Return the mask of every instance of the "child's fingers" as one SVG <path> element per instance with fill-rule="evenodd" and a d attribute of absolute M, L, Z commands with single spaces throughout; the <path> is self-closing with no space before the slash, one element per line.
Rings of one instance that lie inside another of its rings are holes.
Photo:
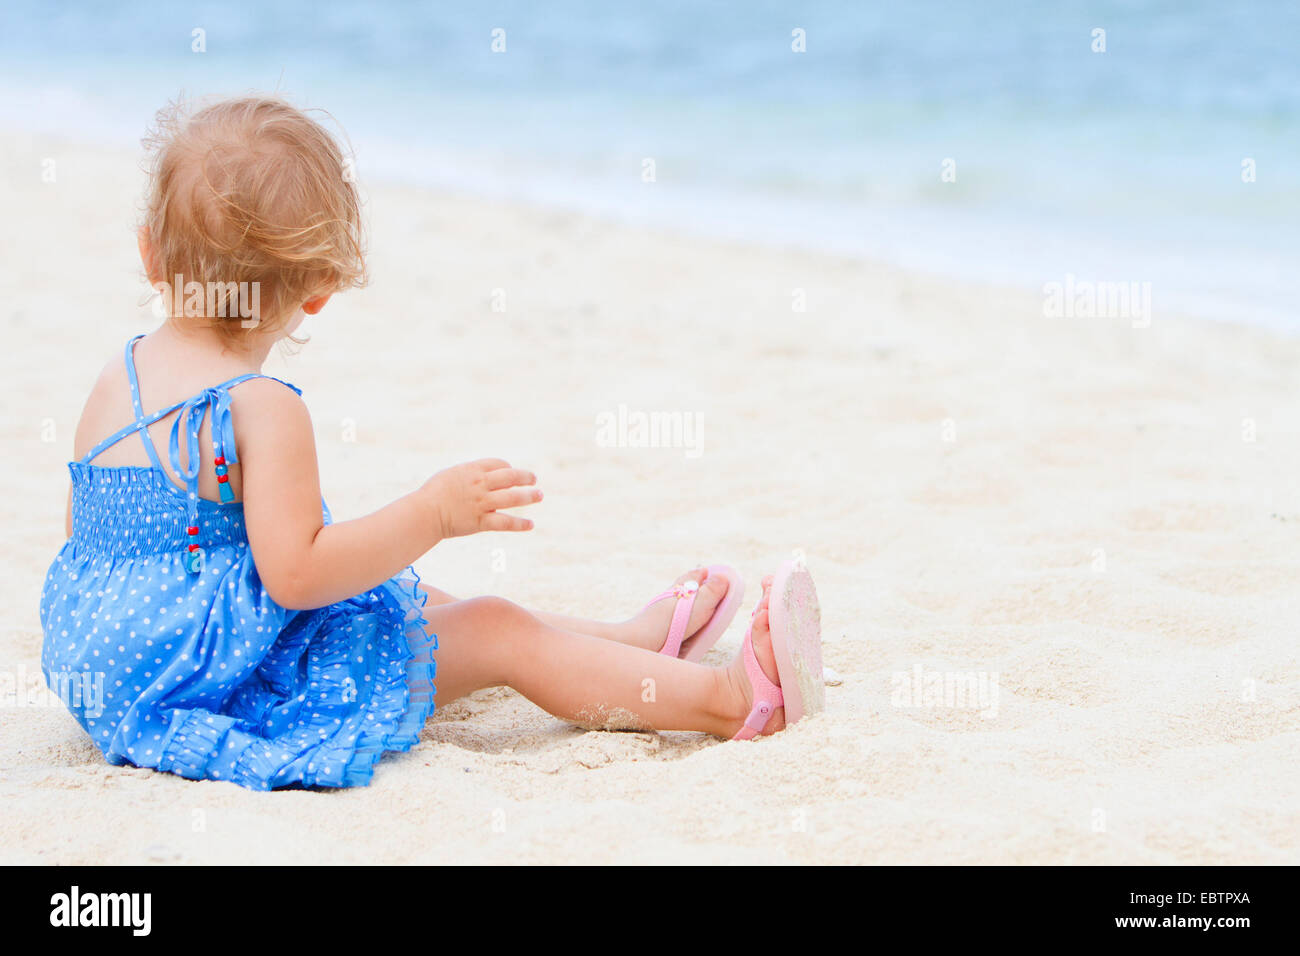
<path fill-rule="evenodd" d="M 511 468 L 507 466 L 489 471 L 485 477 L 487 490 L 491 491 L 523 485 L 532 485 L 536 483 L 536 475 L 524 469 Z"/>
<path fill-rule="evenodd" d="M 498 511 L 532 504 L 542 500 L 543 495 L 540 489 L 533 487 L 514 487 L 491 492 L 486 495 L 483 500 L 487 511 Z"/>
<path fill-rule="evenodd" d="M 527 531 L 533 529 L 533 522 L 528 519 L 500 512 L 492 512 L 484 516 L 482 524 L 482 530 L 489 531 Z"/>
<path fill-rule="evenodd" d="M 474 461 L 470 464 L 479 468 L 486 472 L 492 472 L 501 469 L 506 469 L 510 468 L 509 463 L 503 460 L 495 458 L 485 458 Z"/>

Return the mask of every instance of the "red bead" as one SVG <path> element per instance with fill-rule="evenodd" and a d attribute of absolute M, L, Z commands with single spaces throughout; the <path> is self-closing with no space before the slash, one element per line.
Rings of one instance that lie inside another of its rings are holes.
<path fill-rule="evenodd" d="M 200 550 L 200 546 L 196 544 L 190 544 L 187 549 L 192 552 Z"/>
<path fill-rule="evenodd" d="M 200 529 L 196 526 L 191 526 L 187 528 L 187 534 L 193 536 L 197 536 Z"/>
<path fill-rule="evenodd" d="M 225 483 L 229 481 L 229 475 L 220 475 L 216 477 L 218 483 Z"/>
<path fill-rule="evenodd" d="M 224 456 L 219 456 L 214 459 L 214 465 L 219 466 L 227 464 Z"/>

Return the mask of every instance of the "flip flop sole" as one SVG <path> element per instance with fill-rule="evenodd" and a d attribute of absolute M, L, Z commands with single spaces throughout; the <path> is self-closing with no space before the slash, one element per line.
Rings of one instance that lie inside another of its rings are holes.
<path fill-rule="evenodd" d="M 710 577 L 717 575 L 725 578 L 728 582 L 728 590 L 707 623 L 693 639 L 681 658 L 698 663 L 718 641 L 732 621 L 745 593 L 744 581 L 735 569 L 726 565 L 709 565 L 708 569 Z"/>
<path fill-rule="evenodd" d="M 774 652 L 784 700 L 786 726 L 824 710 L 824 686 L 820 626 L 820 607 L 817 592 L 810 573 L 794 561 L 786 561 L 776 572 L 769 594 L 769 622 Z"/>

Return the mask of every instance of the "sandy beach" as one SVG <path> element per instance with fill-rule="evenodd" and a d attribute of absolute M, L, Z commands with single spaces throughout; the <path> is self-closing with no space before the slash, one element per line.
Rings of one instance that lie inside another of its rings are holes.
<path fill-rule="evenodd" d="M 557 721 L 509 690 L 488 691 L 440 710 L 410 754 L 385 758 L 368 789 L 264 793 L 108 765 L 69 714 L 43 696 L 29 701 L 24 682 L 40 675 L 39 589 L 61 541 L 73 431 L 89 384 L 130 335 L 153 327 L 132 236 L 143 180 L 137 155 L 7 134 L 0 136 L 0 195 L 11 226 L 0 235 L 5 553 L 0 564 L 0 670 L 9 680 L 0 720 L 0 863 L 1300 863 L 1300 600 L 1300 414 L 1294 385 L 1300 342 L 1260 330 L 1182 319 L 1161 309 L 1158 286 L 1146 328 L 1124 318 L 1047 318 L 1042 293 L 969 285 L 849 259 L 637 229 L 572 214 L 368 183 L 372 286 L 337 298 L 305 327 L 312 342 L 266 369 L 301 386 L 315 418 L 324 492 L 337 518 L 364 514 L 456 461 L 492 454 L 536 471 L 547 496 L 530 535 L 485 535 L 443 543 L 415 565 L 424 579 L 457 595 L 492 593 L 548 610 L 621 620 L 694 564 L 726 560 L 750 582 L 744 609 L 709 661 L 734 656 L 761 576 L 800 550 L 821 591 L 825 660 L 836 676 L 824 713 L 760 743 L 726 743 L 697 735 L 589 731 Z M 641 447 L 635 427 L 598 428 L 641 414 L 684 423 L 658 447 Z M 978 700 L 953 698 L 952 686 L 982 687 Z"/>

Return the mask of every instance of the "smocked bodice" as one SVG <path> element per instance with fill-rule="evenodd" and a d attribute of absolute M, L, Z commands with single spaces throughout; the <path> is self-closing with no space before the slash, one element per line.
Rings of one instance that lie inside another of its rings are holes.
<path fill-rule="evenodd" d="M 222 504 L 199 498 L 193 519 L 186 491 L 177 487 L 160 469 L 146 466 L 126 466 L 106 467 L 73 462 L 69 466 L 72 481 L 73 545 L 79 550 L 111 556 L 136 556 L 183 551 L 193 541 L 205 550 L 224 545 L 247 545 L 243 506 L 239 503 Z M 195 537 L 186 532 L 191 526 L 200 529 Z"/>

